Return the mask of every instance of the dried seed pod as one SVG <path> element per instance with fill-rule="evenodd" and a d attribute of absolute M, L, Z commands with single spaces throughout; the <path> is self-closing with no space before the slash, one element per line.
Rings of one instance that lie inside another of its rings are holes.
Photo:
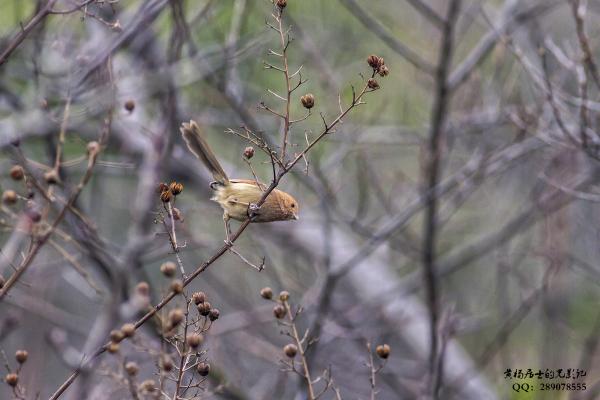
<path fill-rule="evenodd" d="M 280 319 L 284 318 L 286 314 L 286 310 L 284 306 L 280 304 L 278 304 L 274 307 L 273 312 L 274 316 L 278 319 Z"/>
<path fill-rule="evenodd" d="M 18 181 L 23 179 L 24 177 L 24 172 L 23 168 L 19 165 L 14 165 L 10 170 L 10 175 L 13 180 Z"/>
<path fill-rule="evenodd" d="M 380 59 L 378 56 L 374 55 L 370 55 L 369 57 L 368 55 L 367 61 L 368 65 L 374 69 L 375 70 L 379 68 L 380 64 L 379 65 Z"/>
<path fill-rule="evenodd" d="M 389 73 L 389 68 L 387 66 L 383 65 L 379 68 L 378 72 L 381 77 L 384 77 L 388 75 Z"/>
<path fill-rule="evenodd" d="M 255 151 L 253 147 L 251 146 L 247 146 L 249 147 L 246 147 L 243 154 L 246 159 L 251 159 L 254 155 Z"/>
<path fill-rule="evenodd" d="M 15 358 L 19 364 L 22 364 L 26 362 L 28 358 L 28 352 L 25 350 L 17 350 L 15 353 Z"/>
<path fill-rule="evenodd" d="M 128 100 L 124 103 L 124 107 L 128 112 L 132 112 L 135 108 L 135 104 L 134 100 L 130 100 L 132 99 Z"/>
<path fill-rule="evenodd" d="M 218 309 L 214 308 L 215 309 L 211 309 L 208 316 L 211 321 L 214 321 L 218 319 L 220 315 L 220 311 Z"/>
<path fill-rule="evenodd" d="M 5 377 L 5 381 L 9 386 L 13 387 L 17 386 L 18 382 L 19 379 L 17 374 L 15 373 L 8 373 Z"/>
<path fill-rule="evenodd" d="M 261 289 L 260 293 L 261 297 L 268 300 L 272 299 L 273 295 L 273 292 L 271 288 L 270 287 L 266 287 L 262 289 Z"/>
<path fill-rule="evenodd" d="M 193 302 L 197 305 L 205 302 L 207 297 L 205 293 L 203 292 L 195 292 L 194 294 L 193 292 L 192 298 Z"/>
<path fill-rule="evenodd" d="M 3 192 L 2 196 L 2 200 L 4 204 L 8 205 L 12 205 L 16 203 L 18 198 L 18 197 L 15 191 L 11 190 L 7 190 Z"/>
<path fill-rule="evenodd" d="M 169 188 L 173 195 L 177 196 L 179 194 L 183 191 L 184 187 L 182 183 L 176 182 L 171 182 L 169 186 Z"/>
<path fill-rule="evenodd" d="M 369 80 L 368 78 L 367 84 L 368 88 L 372 89 L 373 90 L 379 89 L 380 87 L 379 83 L 374 78 L 370 78 Z"/>
<path fill-rule="evenodd" d="M 171 310 L 168 315 L 169 323 L 170 321 L 171 326 L 175 327 L 176 326 L 182 322 L 184 318 L 184 313 L 181 309 L 177 308 L 172 310 Z"/>
<path fill-rule="evenodd" d="M 122 341 L 125 337 L 124 333 L 120 330 L 112 330 L 110 333 L 110 340 L 114 343 L 118 343 Z"/>
<path fill-rule="evenodd" d="M 172 359 L 167 355 L 165 355 L 161 357 L 159 364 L 162 369 L 167 372 L 171 371 L 172 370 L 174 365 Z"/>
<path fill-rule="evenodd" d="M 171 201 L 172 197 L 172 194 L 170 190 L 166 190 L 160 194 L 160 198 L 163 203 L 167 203 Z"/>
<path fill-rule="evenodd" d="M 290 296 L 289 292 L 285 291 L 281 291 L 279 295 L 279 297 L 280 301 L 284 302 L 288 301 Z"/>
<path fill-rule="evenodd" d="M 309 93 L 304 95 L 301 97 L 301 102 L 303 106 L 307 109 L 310 109 L 314 107 L 315 103 L 315 97 L 313 94 Z"/>
<path fill-rule="evenodd" d="M 276 5 L 281 9 L 285 8 L 287 5 L 287 0 L 276 0 Z"/>
<path fill-rule="evenodd" d="M 149 379 L 144 381 L 139 385 L 139 390 L 145 392 L 149 393 L 153 393 L 156 389 L 156 383 L 153 379 Z"/>
<path fill-rule="evenodd" d="M 203 377 L 208 375 L 210 372 L 210 364 L 205 362 L 200 362 L 197 366 L 196 368 L 199 375 L 203 376 Z"/>
<path fill-rule="evenodd" d="M 172 277 L 175 275 L 176 271 L 176 267 L 175 263 L 174 263 L 170 261 L 163 263 L 160 267 L 160 272 L 167 277 Z"/>
<path fill-rule="evenodd" d="M 118 352 L 120 348 L 120 346 L 118 343 L 112 342 L 108 345 L 107 350 L 108 352 L 112 354 L 114 354 Z"/>
<path fill-rule="evenodd" d="M 384 344 L 382 345 L 378 345 L 376 348 L 376 353 L 379 357 L 383 359 L 387 359 L 389 357 L 391 350 L 389 345 L 388 344 Z"/>
<path fill-rule="evenodd" d="M 137 363 L 135 362 L 130 361 L 125 364 L 125 370 L 129 376 L 136 376 L 139 371 L 139 367 Z"/>
<path fill-rule="evenodd" d="M 157 185 L 156 192 L 157 194 L 161 194 L 165 191 L 169 190 L 169 186 L 166 183 L 162 182 Z"/>
<path fill-rule="evenodd" d="M 288 345 L 284 346 L 283 350 L 286 356 L 290 358 L 294 358 L 296 356 L 298 349 L 296 345 L 294 344 L 286 344 Z"/>
<path fill-rule="evenodd" d="M 170 285 L 170 290 L 176 294 L 181 294 L 183 291 L 183 287 L 184 289 L 183 283 L 181 280 L 177 279 L 178 280 L 173 280 Z"/>
<path fill-rule="evenodd" d="M 136 292 L 140 295 L 144 296 L 148 296 L 149 294 L 150 288 L 147 282 L 141 282 L 136 285 Z"/>
<path fill-rule="evenodd" d="M 186 338 L 186 341 L 189 346 L 193 348 L 197 348 L 199 346 L 203 343 L 204 338 L 202 334 L 192 333 L 193 334 L 189 334 Z"/>
<path fill-rule="evenodd" d="M 206 317 L 207 316 L 210 314 L 211 308 L 211 304 L 208 302 L 203 302 L 205 303 L 200 303 L 197 307 L 199 314 Z"/>
<path fill-rule="evenodd" d="M 125 337 L 129 338 L 134 336 L 135 334 L 136 329 L 134 324 L 130 323 L 126 323 L 121 327 L 121 331 Z"/>

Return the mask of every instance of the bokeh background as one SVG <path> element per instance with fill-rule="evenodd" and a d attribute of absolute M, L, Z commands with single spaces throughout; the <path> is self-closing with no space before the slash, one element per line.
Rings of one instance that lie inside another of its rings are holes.
<path fill-rule="evenodd" d="M 222 314 L 207 336 L 207 354 L 213 368 L 204 398 L 241 399 L 302 399 L 307 397 L 299 377 L 281 371 L 282 347 L 290 341 L 272 317 L 272 305 L 259 297 L 261 287 L 290 291 L 292 304 L 304 307 L 297 326 L 319 340 L 306 355 L 315 377 L 328 367 L 343 398 L 364 399 L 371 395 L 366 343 L 391 345 L 391 357 L 377 377 L 377 399 L 421 399 L 428 392 L 431 318 L 423 274 L 425 195 L 435 105 L 443 85 L 445 110 L 440 135 L 440 172 L 434 196 L 437 200 L 435 278 L 437 284 L 442 385 L 437 399 L 595 399 L 600 392 L 597 341 L 600 334 L 598 243 L 598 109 L 597 52 L 599 1 L 462 0 L 457 17 L 445 22 L 449 1 L 433 0 L 288 0 L 283 22 L 291 27 L 290 67 L 309 79 L 291 99 L 294 118 L 305 115 L 298 96 L 314 93 L 317 113 L 291 129 L 291 152 L 299 152 L 323 127 L 319 112 L 330 122 L 351 99 L 352 86 L 359 88 L 371 72 L 365 58 L 372 53 L 383 57 L 391 75 L 378 79 L 381 88 L 371 94 L 278 185 L 300 200 L 300 221 L 250 225 L 234 247 L 252 263 L 266 262 L 260 274 L 229 252 L 189 284 L 189 291 L 203 290 Z M 0 55 L 0 166 L 2 191 L 14 190 L 21 196 L 15 205 L 2 204 L 0 273 L 7 280 L 44 229 L 53 221 L 87 169 L 86 143 L 106 137 L 91 178 L 60 225 L 10 292 L 0 302 L 0 347 L 14 369 L 13 351 L 26 348 L 30 357 L 19 376 L 29 399 L 49 397 L 85 356 L 104 342 L 110 330 L 136 318 L 131 306 L 135 284 L 145 280 L 151 287 L 151 304 L 156 304 L 169 286 L 158 267 L 174 257 L 158 213 L 164 210 L 154 188 L 160 182 L 180 181 L 186 187 L 175 203 L 185 219 L 177 225 L 182 260 L 189 272 L 204 262 L 224 243 L 222 212 L 210 199 L 209 173 L 186 149 L 178 130 L 182 121 L 197 120 L 230 177 L 253 177 L 242 157 L 247 141 L 226 131 L 245 126 L 280 144 L 282 126 L 276 118 L 257 107 L 262 101 L 276 108 L 282 103 L 267 91 L 284 92 L 282 74 L 263 68 L 268 49 L 278 50 L 278 34 L 267 26 L 274 8 L 268 0 L 140 0 L 94 1 L 1 0 L 0 5 L 0 52 L 27 33 L 12 53 Z M 62 397 L 69 399 L 122 399 L 132 397 L 108 375 L 115 356 L 103 355 Z M 577 380 L 505 379 L 506 369 L 581 369 L 588 374 Z M 27 158 L 30 170 L 54 196 L 51 202 L 8 176 L 11 166 L 21 163 L 20 154 Z M 66 121 L 59 184 L 49 189 L 42 176 L 54 165 L 61 124 Z M 122 357 L 140 361 L 142 376 L 152 377 L 156 361 L 149 354 L 123 345 Z M 454 27 L 451 59 L 443 80 L 438 74 L 446 25 Z M 540 391 L 539 382 L 586 382 L 586 391 Z M 258 150 L 251 163 L 263 182 L 272 177 L 270 159 Z M 151 322 L 139 330 L 147 342 L 161 343 Z M 513 382 L 528 382 L 536 388 L 528 394 L 511 390 Z M 0 398 L 13 398 L 8 384 L 1 385 Z M 32 208 L 42 215 L 37 224 L 27 220 Z M 40 12 L 45 17 L 30 30 L 28 24 Z M 48 5 L 65 13 L 43 14 Z M 321 398 L 336 398 L 331 390 Z M 36 193 L 28 204 L 28 190 Z"/>

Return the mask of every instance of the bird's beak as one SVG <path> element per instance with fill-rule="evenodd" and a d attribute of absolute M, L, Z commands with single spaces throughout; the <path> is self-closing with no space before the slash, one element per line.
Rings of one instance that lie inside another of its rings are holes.
<path fill-rule="evenodd" d="M 294 213 L 293 215 L 293 219 L 295 220 L 299 220 L 299 216 L 298 215 Z"/>

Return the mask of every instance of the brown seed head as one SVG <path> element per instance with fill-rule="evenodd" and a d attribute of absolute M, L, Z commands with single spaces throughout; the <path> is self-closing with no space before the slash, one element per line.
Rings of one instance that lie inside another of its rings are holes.
<path fill-rule="evenodd" d="M 139 371 L 139 367 L 137 363 L 132 361 L 125 363 L 125 370 L 129 376 L 136 376 Z"/>
<path fill-rule="evenodd" d="M 281 291 L 279 295 L 279 300 L 283 302 L 284 302 L 288 301 L 290 296 L 289 292 L 285 291 Z"/>
<path fill-rule="evenodd" d="M 135 108 L 135 104 L 134 100 L 130 100 L 132 99 L 128 100 L 124 103 L 124 107 L 128 112 L 132 112 Z"/>
<path fill-rule="evenodd" d="M 205 316 L 205 317 L 209 315 L 211 310 L 211 305 L 209 302 L 206 302 L 198 304 L 197 308 L 200 315 Z"/>
<path fill-rule="evenodd" d="M 124 333 L 120 330 L 112 330 L 110 333 L 110 339 L 113 343 L 117 343 L 121 342 L 124 338 L 125 337 Z"/>
<path fill-rule="evenodd" d="M 157 194 L 161 194 L 165 191 L 169 190 L 169 186 L 166 183 L 162 182 L 157 185 L 156 192 Z"/>
<path fill-rule="evenodd" d="M 141 282 L 137 284 L 136 288 L 136 292 L 140 295 L 145 296 L 149 296 L 150 287 L 149 286 L 147 282 Z"/>
<path fill-rule="evenodd" d="M 203 292 L 195 292 L 194 294 L 193 292 L 192 298 L 193 302 L 197 305 L 205 302 L 207 297 L 205 293 Z"/>
<path fill-rule="evenodd" d="M 215 309 L 211 309 L 208 316 L 211 321 L 214 321 L 218 319 L 220 315 L 220 311 L 218 309 L 214 308 Z"/>
<path fill-rule="evenodd" d="M 15 373 L 8 373 L 5 377 L 5 381 L 9 386 L 13 387 L 17 386 L 18 382 L 18 375 Z"/>
<path fill-rule="evenodd" d="M 171 189 L 172 194 L 176 196 L 182 192 L 184 188 L 184 186 L 182 183 L 176 182 L 171 182 L 169 186 L 170 191 Z"/>
<path fill-rule="evenodd" d="M 10 170 L 10 175 L 13 180 L 17 181 L 22 180 L 24 176 L 24 172 L 23 168 L 19 165 L 14 165 Z"/>
<path fill-rule="evenodd" d="M 310 109 L 314 107 L 315 103 L 315 98 L 313 94 L 309 93 L 302 96 L 301 97 L 301 102 L 303 106 L 307 109 Z"/>
<path fill-rule="evenodd" d="M 175 308 L 169 312 L 168 317 L 172 327 L 176 326 L 183 321 L 184 317 L 184 313 L 181 309 L 177 308 Z"/>
<path fill-rule="evenodd" d="M 281 9 L 285 8 L 287 5 L 287 0 L 276 0 L 276 5 Z"/>
<path fill-rule="evenodd" d="M 140 391 L 146 392 L 149 393 L 153 393 L 156 389 L 156 384 L 154 380 L 150 379 L 143 381 L 139 386 Z"/>
<path fill-rule="evenodd" d="M 167 277 L 172 277 L 175 275 L 176 271 L 176 267 L 175 263 L 174 263 L 170 261 L 163 263 L 160 267 L 160 272 Z"/>
<path fill-rule="evenodd" d="M 273 308 L 273 312 L 274 316 L 278 319 L 281 319 L 285 317 L 286 313 L 286 310 L 284 306 L 280 304 L 278 304 Z"/>
<path fill-rule="evenodd" d="M 166 190 L 160 194 L 160 198 L 163 203 L 167 203 L 171 201 L 172 195 L 171 191 L 170 190 Z"/>
<path fill-rule="evenodd" d="M 266 287 L 262 289 L 261 289 L 260 293 L 261 297 L 268 300 L 272 299 L 273 295 L 273 292 L 271 288 L 270 287 Z"/>
<path fill-rule="evenodd" d="M 247 146 L 249 147 L 246 147 L 243 154 L 246 159 L 251 159 L 254 155 L 255 151 L 253 147 L 251 146 Z"/>
<path fill-rule="evenodd" d="M 134 324 L 130 323 L 127 323 L 123 325 L 122 324 L 121 331 L 125 337 L 129 338 L 134 336 L 135 334 L 136 329 Z"/>
<path fill-rule="evenodd" d="M 28 358 L 28 352 L 25 350 L 17 350 L 15 353 L 15 358 L 19 364 L 22 364 L 26 362 Z"/>
<path fill-rule="evenodd" d="M 374 55 L 370 55 L 367 59 L 367 64 L 375 70 L 376 70 L 379 68 L 380 64 L 380 59 L 378 56 Z"/>
<path fill-rule="evenodd" d="M 383 359 L 387 359 L 389 357 L 390 353 L 391 350 L 389 345 L 388 344 L 384 344 L 382 345 L 378 345 L 376 348 L 376 353 L 379 357 Z"/>
<path fill-rule="evenodd" d="M 202 377 L 207 376 L 210 372 L 210 364 L 205 362 L 200 362 L 197 366 L 197 371 Z"/>
<path fill-rule="evenodd" d="M 378 72 L 381 77 L 384 77 L 388 75 L 389 73 L 389 69 L 386 65 L 382 65 L 379 69 Z"/>
<path fill-rule="evenodd" d="M 2 199 L 3 203 L 8 205 L 12 205 L 16 203 L 18 197 L 17 196 L 16 192 L 12 190 L 7 190 L 3 192 Z"/>
<path fill-rule="evenodd" d="M 186 339 L 187 344 L 192 348 L 196 348 L 202 344 L 204 339 L 203 335 L 195 333 L 191 333 L 193 334 L 188 335 Z"/>
<path fill-rule="evenodd" d="M 375 90 L 380 88 L 380 86 L 378 82 L 374 78 L 370 78 L 367 83 L 367 85 L 370 89 Z"/>
<path fill-rule="evenodd" d="M 172 370 L 173 368 L 173 362 L 171 358 L 167 355 L 165 355 L 161 357 L 160 362 L 160 366 L 163 370 L 168 372 Z"/>
<path fill-rule="evenodd" d="M 114 354 L 118 352 L 120 348 L 120 346 L 118 343 L 112 342 L 108 345 L 107 350 L 108 352 L 112 354 Z"/>
<path fill-rule="evenodd" d="M 175 293 L 176 294 L 181 294 L 183 291 L 184 286 L 182 281 L 178 279 L 172 281 L 170 287 L 171 291 Z"/>
<path fill-rule="evenodd" d="M 288 345 L 284 346 L 283 350 L 286 356 L 290 358 L 294 358 L 296 356 L 298 349 L 296 345 L 294 344 L 286 344 Z"/>

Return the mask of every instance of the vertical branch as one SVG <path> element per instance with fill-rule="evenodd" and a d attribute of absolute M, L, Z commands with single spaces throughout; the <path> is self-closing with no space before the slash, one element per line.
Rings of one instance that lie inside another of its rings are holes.
<path fill-rule="evenodd" d="M 289 39 L 283 29 L 282 18 L 283 8 L 278 7 L 276 20 L 278 24 L 278 30 L 280 37 L 281 46 L 282 50 L 281 54 L 283 63 L 283 71 L 286 83 L 286 108 L 284 116 L 284 126 L 281 158 L 285 163 L 285 158 L 288 135 L 290 127 L 290 106 L 292 89 L 291 88 L 290 78 L 287 55 L 287 50 L 289 43 Z"/>
<path fill-rule="evenodd" d="M 430 330 L 429 383 L 427 387 L 431 398 L 436 399 L 442 383 L 442 376 L 437 365 L 439 343 L 437 329 L 439 317 L 438 300 L 438 285 L 435 272 L 437 232 L 437 197 L 431 194 L 438 183 L 441 154 L 440 147 L 446 117 L 450 102 L 450 95 L 448 89 L 447 78 L 451 64 L 453 45 L 453 32 L 460 5 L 460 0 L 454 0 L 450 2 L 442 35 L 440 54 L 436 74 L 436 93 L 432 113 L 432 120 L 428 148 L 428 162 L 425 179 L 424 196 L 426 200 L 426 207 L 424 229 L 423 262 L 423 277 L 430 316 Z"/>
<path fill-rule="evenodd" d="M 301 363 L 303 367 L 303 373 L 307 384 L 308 396 L 309 394 L 308 400 L 314 400 L 316 399 L 312 381 L 309 369 L 307 360 L 305 354 L 305 349 L 303 339 L 301 339 L 295 324 L 295 316 L 298 314 L 292 314 L 292 311 L 288 301 L 284 301 L 283 304 L 285 306 L 286 312 L 290 321 L 290 325 L 292 336 L 297 345 L 301 360 Z"/>

